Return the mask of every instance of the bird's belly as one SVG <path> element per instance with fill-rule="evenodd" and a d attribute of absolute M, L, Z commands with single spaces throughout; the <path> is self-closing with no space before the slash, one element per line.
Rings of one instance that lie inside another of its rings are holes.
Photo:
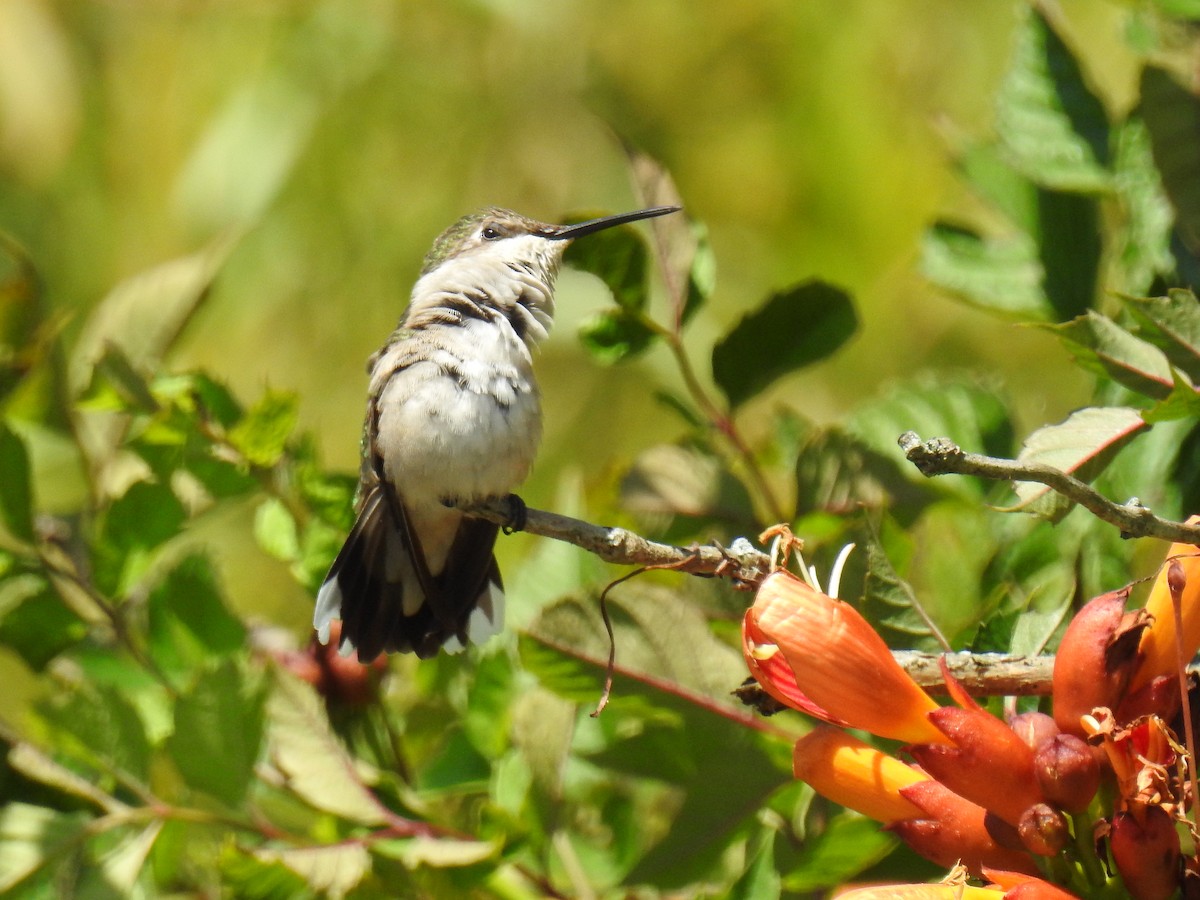
<path fill-rule="evenodd" d="M 515 489 L 526 477 L 532 465 L 541 434 L 540 402 L 531 378 L 512 377 L 500 371 L 453 375 L 428 362 L 396 373 L 382 393 L 376 438 L 387 476 L 410 504 L 432 503 L 451 498 L 472 499 L 504 495 Z"/>

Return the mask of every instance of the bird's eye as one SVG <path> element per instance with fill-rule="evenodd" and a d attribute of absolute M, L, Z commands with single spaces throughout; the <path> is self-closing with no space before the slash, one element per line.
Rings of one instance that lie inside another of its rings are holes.
<path fill-rule="evenodd" d="M 492 225 L 486 225 L 481 232 L 481 236 L 486 240 L 496 240 L 503 236 L 499 228 Z"/>

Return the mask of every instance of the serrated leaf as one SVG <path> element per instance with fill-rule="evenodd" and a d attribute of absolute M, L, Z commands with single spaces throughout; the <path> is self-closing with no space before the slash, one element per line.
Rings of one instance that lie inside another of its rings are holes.
<path fill-rule="evenodd" d="M 275 465 L 282 456 L 298 419 L 298 398 L 291 392 L 267 391 L 228 434 L 229 441 L 251 464 L 266 468 Z"/>
<path fill-rule="evenodd" d="M 934 635 L 925 617 L 920 611 L 917 598 L 911 586 L 897 573 L 877 539 L 870 535 L 864 540 L 868 563 L 861 602 L 862 612 L 890 646 L 911 647 L 914 639 L 928 639 Z"/>
<path fill-rule="evenodd" d="M 1161 349 L 1172 364 L 1180 368 L 1194 381 L 1200 379 L 1200 304 L 1192 290 L 1172 289 L 1166 296 L 1145 298 L 1124 297 L 1126 307 L 1134 316 L 1139 326 L 1138 335 Z"/>
<path fill-rule="evenodd" d="M 1093 407 L 1076 411 L 1061 423 L 1038 429 L 1027 438 L 1017 458 L 1019 462 L 1027 464 L 1044 464 L 1087 480 L 1095 476 L 1119 449 L 1147 426 L 1138 410 L 1125 407 Z M 1049 488 L 1038 483 L 1016 482 L 1014 488 L 1023 507 L 1047 492 Z"/>
<path fill-rule="evenodd" d="M 252 851 L 259 860 L 267 863 L 278 862 L 302 877 L 311 889 L 331 898 L 341 898 L 358 885 L 370 870 L 371 860 L 367 850 L 358 840 L 319 847 L 290 848 L 286 849 L 260 848 Z"/>
<path fill-rule="evenodd" d="M 1067 323 L 1039 326 L 1046 328 L 1058 336 L 1083 368 L 1109 378 L 1140 394 L 1153 398 L 1165 397 L 1171 390 L 1175 380 L 1170 365 L 1164 353 L 1152 344 L 1137 337 L 1107 317 L 1092 310 Z"/>
<path fill-rule="evenodd" d="M 101 761 L 101 768 L 115 767 L 135 778 L 145 778 L 148 773 L 151 751 L 145 723 L 129 699 L 112 686 L 84 681 L 74 691 L 54 697 L 44 708 L 44 714 L 60 731 L 73 736 L 78 743 L 76 750 L 85 757 Z"/>
<path fill-rule="evenodd" d="M 857 330 L 858 318 L 850 295 L 835 286 L 819 281 L 809 281 L 772 295 L 761 307 L 746 316 L 714 346 L 712 353 L 712 376 L 734 408 L 756 395 L 782 376 L 825 358 L 842 346 Z"/>
<path fill-rule="evenodd" d="M 1053 310 L 1041 287 L 1043 270 L 1037 255 L 1037 245 L 1025 234 L 986 238 L 974 230 L 939 220 L 922 236 L 920 268 L 923 275 L 936 285 L 983 309 L 1026 319 L 1053 319 Z"/>
<path fill-rule="evenodd" d="M 563 260 L 565 264 L 599 277 L 608 288 L 618 306 L 632 312 L 644 310 L 648 299 L 647 278 L 647 254 L 646 243 L 637 230 L 627 226 L 617 226 L 588 235 L 586 240 L 573 241 L 564 253 Z M 582 221 L 599 216 L 588 215 L 570 218 L 569 223 Z"/>
<path fill-rule="evenodd" d="M 1167 194 L 1175 211 L 1178 226 L 1193 254 L 1200 252 L 1200 98 L 1179 83 L 1172 74 L 1155 66 L 1146 66 L 1142 71 L 1140 86 L 1141 101 L 1140 112 L 1150 133 L 1153 154 Z"/>
<path fill-rule="evenodd" d="M 947 436 L 962 447 L 997 455 L 1009 456 L 1013 443 L 1012 425 L 1007 407 L 996 388 L 968 376 L 924 375 L 897 386 L 880 398 L 868 402 L 855 409 L 846 421 L 846 431 L 884 458 L 894 460 L 902 473 L 921 484 L 923 490 L 951 491 L 977 501 L 983 488 L 971 479 L 956 477 L 939 478 L 934 486 L 916 472 L 896 446 L 896 437 L 910 429 L 927 436 Z"/>
<path fill-rule="evenodd" d="M 656 337 L 655 333 L 635 316 L 619 309 L 601 312 L 584 322 L 579 329 L 579 337 L 585 348 L 597 361 L 606 364 L 614 364 L 637 355 L 647 349 Z"/>
<path fill-rule="evenodd" d="M 319 809 L 361 824 L 378 825 L 385 821 L 384 809 L 364 784 L 356 765 L 332 730 L 320 698 L 308 684 L 280 670 L 267 705 L 269 724 L 268 735 L 271 757 L 287 778 L 290 789 L 306 802 Z"/>
<path fill-rule="evenodd" d="M 1033 181 L 1052 189 L 1074 191 L 1099 191 L 1108 187 L 1108 120 L 1102 103 L 1088 87 L 1072 52 L 1061 40 L 1041 11 L 1035 8 L 1028 13 L 1019 30 L 1014 55 L 996 98 L 996 129 L 1013 165 Z"/>
<path fill-rule="evenodd" d="M 240 808 L 252 779 L 263 737 L 264 697 L 262 689 L 249 682 L 233 661 L 227 660 L 201 675 L 189 691 L 178 698 L 175 707 L 175 729 L 167 745 L 173 761 L 190 787 L 213 796 L 231 808 Z"/>
<path fill-rule="evenodd" d="M 13 802 L 0 809 L 0 892 L 8 891 L 76 846 L 88 826 L 88 817 L 81 814 L 65 814 L 43 807 Z"/>
<path fill-rule="evenodd" d="M 3 487 L 0 491 L 0 517 L 3 521 L 3 527 L 14 537 L 27 542 L 34 541 L 33 516 L 33 498 L 30 459 L 24 442 L 21 437 L 8 427 L 7 423 L 0 421 L 0 483 Z"/>

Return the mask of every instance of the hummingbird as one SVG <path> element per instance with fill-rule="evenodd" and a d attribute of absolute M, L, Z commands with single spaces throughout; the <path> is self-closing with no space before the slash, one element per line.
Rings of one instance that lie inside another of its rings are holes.
<path fill-rule="evenodd" d="M 482 641 L 503 628 L 504 599 L 501 576 L 493 553 L 499 525 L 461 512 L 469 502 L 505 499 L 510 519 L 506 532 L 524 526 L 525 505 L 512 491 L 525 479 L 533 464 L 542 431 L 540 396 L 533 372 L 532 349 L 552 328 L 555 282 L 565 249 L 573 240 L 613 226 L 676 212 L 679 207 L 661 206 L 564 225 L 543 223 L 505 209 L 488 208 L 461 218 L 438 237 L 425 260 L 399 325 L 368 363 L 369 382 L 355 523 L 317 594 L 313 622 L 321 643 L 329 643 L 334 621 L 340 619 L 339 652 L 367 664 L 383 652 L 412 652 L 423 659 Z"/>

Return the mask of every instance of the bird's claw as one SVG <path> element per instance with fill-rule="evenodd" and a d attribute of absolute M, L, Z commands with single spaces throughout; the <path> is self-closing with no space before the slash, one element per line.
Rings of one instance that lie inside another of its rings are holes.
<path fill-rule="evenodd" d="M 527 507 L 524 501 L 517 494 L 508 494 L 506 499 L 508 523 L 502 526 L 502 531 L 508 535 L 525 529 L 527 516 Z"/>

